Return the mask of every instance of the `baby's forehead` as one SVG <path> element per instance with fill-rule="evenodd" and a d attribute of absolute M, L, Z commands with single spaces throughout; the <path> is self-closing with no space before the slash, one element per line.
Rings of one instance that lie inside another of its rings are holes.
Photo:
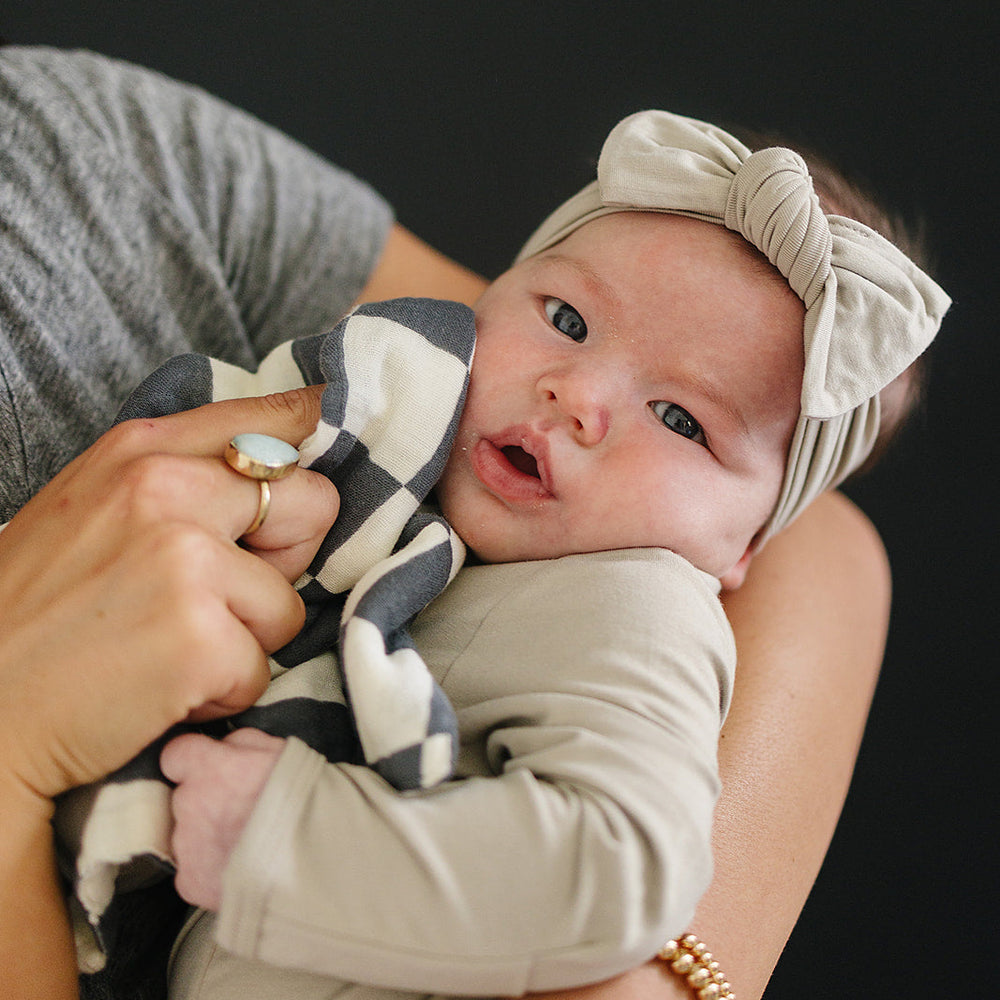
<path fill-rule="evenodd" d="M 544 294 L 582 296 L 569 304 L 584 311 L 584 321 L 596 328 L 601 314 L 635 345 L 636 353 L 648 362 L 643 372 L 662 375 L 664 386 L 691 385 L 693 398 L 707 397 L 714 408 L 736 415 L 730 423 L 745 428 L 781 424 L 783 446 L 798 414 L 804 361 L 803 328 L 804 306 L 777 269 L 744 238 L 714 223 L 663 213 L 617 213 L 586 223 L 562 241 L 521 263 L 534 271 Z M 652 354 L 643 351 L 643 344 L 651 345 Z M 596 317 L 585 313 L 596 305 Z"/>
<path fill-rule="evenodd" d="M 598 217 L 581 225 L 562 240 L 531 256 L 522 258 L 522 263 L 554 260 L 571 263 L 583 270 L 591 270 L 609 246 L 614 247 L 617 257 L 636 263 L 650 262 L 651 254 L 675 244 L 684 255 L 730 263 L 734 272 L 749 280 L 766 281 L 790 296 L 796 296 L 787 280 L 762 251 L 739 234 L 718 223 L 671 212 L 641 211 L 620 211 Z"/>
<path fill-rule="evenodd" d="M 606 215 L 584 224 L 558 243 L 523 262 L 528 265 L 569 267 L 600 291 L 603 298 L 614 303 L 663 305 L 674 292 L 675 299 L 693 292 L 700 300 L 686 303 L 707 316 L 730 299 L 771 303 L 777 301 L 784 311 L 792 310 L 801 320 L 804 316 L 804 305 L 779 270 L 759 250 L 740 235 L 716 223 L 672 213 L 625 211 Z"/>

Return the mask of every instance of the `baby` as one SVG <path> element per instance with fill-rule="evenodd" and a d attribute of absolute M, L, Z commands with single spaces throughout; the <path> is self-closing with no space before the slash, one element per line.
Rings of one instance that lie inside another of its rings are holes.
<path fill-rule="evenodd" d="M 754 553 L 812 500 L 865 462 L 880 430 L 880 393 L 907 369 L 932 340 L 949 301 L 942 291 L 897 249 L 865 225 L 822 212 L 801 158 L 786 149 L 750 150 L 710 124 L 648 111 L 620 123 L 606 141 L 595 181 L 554 213 L 531 238 L 514 266 L 487 289 L 474 311 L 477 339 L 467 398 L 435 496 L 442 513 L 476 558 L 413 624 L 415 643 L 456 708 L 462 742 L 456 780 L 417 794 L 401 794 L 365 768 L 327 762 L 301 743 L 242 730 L 220 743 L 192 735 L 167 746 L 161 765 L 178 786 L 174 798 L 177 886 L 189 900 L 214 912 L 190 920 L 175 952 L 171 996 L 373 996 L 369 987 L 483 995 L 558 988 L 608 977 L 648 958 L 665 938 L 682 931 L 709 879 L 711 815 L 718 788 L 714 751 L 731 688 L 736 653 L 716 594 L 741 584 Z"/>

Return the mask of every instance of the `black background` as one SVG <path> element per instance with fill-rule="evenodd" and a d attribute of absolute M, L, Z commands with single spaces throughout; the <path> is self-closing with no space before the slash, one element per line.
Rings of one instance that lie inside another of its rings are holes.
<path fill-rule="evenodd" d="M 767 992 L 767 998 L 992 996 L 1000 990 L 995 723 L 996 628 L 997 336 L 998 21 L 992 4 L 827 2 L 617 3 L 283 0 L 271 4 L 246 0 L 6 0 L 0 11 L 0 33 L 12 41 L 88 47 L 158 68 L 241 104 L 372 182 L 394 204 L 401 222 L 444 251 L 491 277 L 500 271 L 542 215 L 587 180 L 604 134 L 624 114 L 652 105 L 719 122 L 771 127 L 828 151 L 868 181 L 896 208 L 924 213 L 938 261 L 938 277 L 956 301 L 936 348 L 929 405 L 893 458 L 852 493 L 882 531 L 895 571 L 894 617 L 885 665 L 845 812 L 823 870 Z"/>

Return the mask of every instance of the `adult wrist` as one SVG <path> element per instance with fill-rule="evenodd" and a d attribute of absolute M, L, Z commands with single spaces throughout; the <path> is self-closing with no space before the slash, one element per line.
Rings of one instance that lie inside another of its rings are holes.
<path fill-rule="evenodd" d="M 42 829 L 51 830 L 51 822 L 54 811 L 54 804 L 53 800 L 35 789 L 16 773 L 6 768 L 0 773 L 0 801 L 4 818 L 2 835 L 4 840 L 13 839 L 20 833 L 32 833 Z"/>
<path fill-rule="evenodd" d="M 52 800 L 39 793 L 12 771 L 5 770 L 0 776 L 0 888 L 0 967 L 4 970 L 5 982 L 16 982 L 17 995 L 29 1000 L 70 1000 L 77 995 L 75 954 L 57 867 L 51 822 L 54 806 Z"/>
<path fill-rule="evenodd" d="M 667 966 L 674 975 L 684 982 L 694 996 L 701 1000 L 735 1000 L 735 996 L 724 974 L 706 945 L 694 935 L 689 934 L 677 939 L 668 940 L 656 957 Z"/>
<path fill-rule="evenodd" d="M 0 691 L 0 698 L 10 701 L 0 712 L 0 801 L 10 808 L 10 814 L 30 815 L 49 822 L 54 811 L 54 797 L 64 790 L 60 781 L 61 769 L 46 751 L 44 741 L 40 739 L 30 710 L 17 704 L 21 699 L 31 700 L 33 692 L 20 690 L 16 684 L 6 691 Z M 0 664 L 0 674 L 6 670 L 6 664 Z"/>

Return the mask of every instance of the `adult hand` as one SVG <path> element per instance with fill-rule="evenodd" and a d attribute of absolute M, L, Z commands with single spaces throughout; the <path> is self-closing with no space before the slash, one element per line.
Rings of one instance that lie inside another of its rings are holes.
<path fill-rule="evenodd" d="M 239 431 L 260 431 L 297 444 L 314 429 L 319 413 L 319 387 L 256 399 L 227 401 L 172 416 L 119 424 L 65 469 L 0 531 L 0 758 L 7 772 L 44 798 L 104 776 L 179 720 L 223 715 L 250 705 L 268 683 L 266 653 L 279 648 L 301 628 L 304 607 L 290 584 L 307 566 L 340 507 L 336 490 L 325 478 L 301 469 L 273 485 L 271 509 L 264 526 L 251 537 L 253 552 L 236 543 L 254 518 L 259 500 L 259 484 L 230 470 L 221 457 L 225 443 Z"/>

